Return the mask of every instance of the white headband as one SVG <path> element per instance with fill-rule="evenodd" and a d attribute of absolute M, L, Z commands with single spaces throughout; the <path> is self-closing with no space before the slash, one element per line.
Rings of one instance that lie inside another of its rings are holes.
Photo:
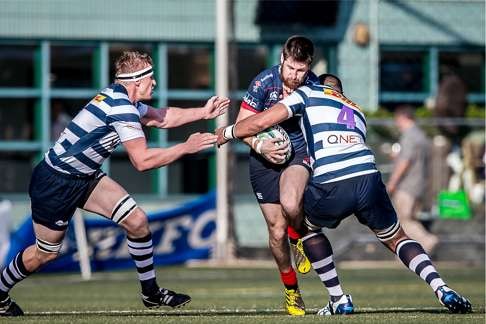
<path fill-rule="evenodd" d="M 153 75 L 153 71 L 152 66 L 149 66 L 141 70 L 129 73 L 125 73 L 116 75 L 116 79 L 124 81 L 136 81 Z"/>

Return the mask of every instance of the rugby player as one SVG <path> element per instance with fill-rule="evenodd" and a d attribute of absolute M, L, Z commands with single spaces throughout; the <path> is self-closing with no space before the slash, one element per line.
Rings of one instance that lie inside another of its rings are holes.
<path fill-rule="evenodd" d="M 305 255 L 299 235 L 292 227 L 288 228 L 289 219 L 297 218 L 299 213 L 302 209 L 302 197 L 305 186 L 309 178 L 310 170 L 309 161 L 302 132 L 299 127 L 297 118 L 292 118 L 279 124 L 287 131 L 291 141 L 291 147 L 275 147 L 275 139 L 261 140 L 254 137 L 248 137 L 242 140 L 251 147 L 249 165 L 250 179 L 253 190 L 268 227 L 269 237 L 269 246 L 277 265 L 284 288 L 285 300 L 285 308 L 290 315 L 305 315 L 305 306 L 298 285 L 297 276 L 291 262 L 290 250 L 292 249 L 298 272 L 307 273 L 311 268 L 310 263 Z M 282 50 L 280 64 L 274 66 L 261 72 L 252 81 L 243 99 L 238 116 L 237 121 L 262 112 L 290 94 L 295 89 L 301 85 L 317 82 L 317 78 L 310 70 L 314 52 L 314 47 L 312 41 L 302 36 L 292 36 L 285 43 Z M 281 160 L 288 149 L 293 150 L 290 160 L 284 164 L 274 164 Z"/>
<path fill-rule="evenodd" d="M 425 281 L 433 290 L 440 303 L 454 313 L 466 313 L 472 311 L 471 302 L 448 287 L 439 274 L 421 245 L 408 237 L 401 227 L 382 180 L 380 172 L 376 169 L 374 153 L 366 146 L 366 122 L 365 117 L 359 106 L 344 96 L 341 81 L 334 75 L 326 74 L 319 77 L 320 84 L 300 87 L 289 96 L 264 112 L 217 131 L 219 146 L 232 138 L 241 138 L 253 135 L 271 126 L 296 116 L 300 117 L 302 130 L 306 136 L 307 148 L 310 155 L 313 171 L 312 178 L 304 192 L 304 217 L 298 224 L 294 224 L 302 235 L 305 252 L 329 293 L 330 301 L 317 314 L 322 315 L 345 314 L 353 313 L 354 309 L 351 296 L 343 293 L 334 264 L 331 245 L 321 228 L 336 228 L 343 219 L 354 214 L 362 224 L 368 226 L 376 235 L 379 241 L 396 254 L 403 264 Z"/>
<path fill-rule="evenodd" d="M 35 244 L 19 252 L 0 274 L 0 316 L 23 316 L 23 311 L 9 296 L 9 289 L 45 264 L 58 256 L 68 224 L 77 207 L 108 218 L 123 228 L 127 233 L 128 250 L 135 263 L 141 286 L 142 303 L 149 308 L 163 306 L 180 307 L 191 301 L 190 296 L 158 287 L 153 261 L 153 245 L 146 215 L 123 187 L 100 170 L 103 161 L 108 158 L 119 144 L 123 145 L 133 166 L 139 171 L 154 169 L 167 165 L 185 155 L 212 147 L 217 137 L 209 133 L 194 133 L 183 143 L 167 148 L 148 148 L 142 125 L 163 128 L 172 128 L 197 120 L 214 118 L 226 112 L 230 101 L 221 97 L 211 97 L 204 107 L 183 109 L 172 107 L 157 109 L 140 102 L 151 99 L 156 82 L 153 76 L 152 59 L 148 54 L 136 52 L 125 52 L 117 59 L 115 82 L 98 93 L 70 122 L 52 148 L 45 153 L 44 158 L 33 170 L 29 191 L 32 209 L 32 218 L 36 240 Z"/>

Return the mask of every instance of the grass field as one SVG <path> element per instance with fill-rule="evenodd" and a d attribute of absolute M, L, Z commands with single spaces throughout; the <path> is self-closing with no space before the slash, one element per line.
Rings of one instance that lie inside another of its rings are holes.
<path fill-rule="evenodd" d="M 96 273 L 90 282 L 82 282 L 78 274 L 61 275 L 57 274 L 37 274 L 21 283 L 12 291 L 12 295 L 27 314 L 21 319 L 0 319 L 0 322 L 45 323 L 233 323 L 388 323 L 485 323 L 485 268 L 464 268 L 440 267 L 440 273 L 452 287 L 470 298 L 475 313 L 463 315 L 450 314 L 438 303 L 429 287 L 410 272 L 404 269 L 339 269 L 343 288 L 353 296 L 356 314 L 349 316 L 320 317 L 313 314 L 327 302 L 327 294 L 314 273 L 299 277 L 302 291 L 309 315 L 298 318 L 287 316 L 281 305 L 283 300 L 277 271 L 267 268 L 248 268 L 242 269 L 167 267 L 158 269 L 159 284 L 169 288 L 190 294 L 194 300 L 182 310 L 161 309 L 154 311 L 145 310 L 139 298 L 139 288 L 134 271 Z"/>

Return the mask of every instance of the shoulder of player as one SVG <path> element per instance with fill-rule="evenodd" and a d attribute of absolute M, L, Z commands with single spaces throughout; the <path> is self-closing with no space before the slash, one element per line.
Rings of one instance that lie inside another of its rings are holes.
<path fill-rule="evenodd" d="M 94 97 L 92 101 L 99 102 L 104 102 L 105 104 L 115 110 L 118 107 L 123 107 L 126 109 L 130 109 L 137 110 L 136 105 L 138 103 L 132 103 L 129 98 L 123 86 L 115 84 L 113 84 L 108 87 L 102 90 L 98 95 Z"/>
<path fill-rule="evenodd" d="M 314 72 L 310 71 L 309 71 L 304 82 L 304 85 L 310 85 L 319 84 L 319 80 L 317 76 Z"/>
<path fill-rule="evenodd" d="M 272 83 L 276 76 L 277 78 L 278 76 L 278 65 L 266 69 L 262 71 L 254 78 L 252 82 L 255 86 L 256 83 L 257 85 L 265 87 L 267 85 Z"/>
<path fill-rule="evenodd" d="M 322 86 L 320 86 L 324 94 L 324 98 L 333 99 L 331 100 L 336 100 L 352 108 L 361 112 L 362 111 L 361 107 L 345 96 L 337 91 L 334 90 L 328 87 Z"/>

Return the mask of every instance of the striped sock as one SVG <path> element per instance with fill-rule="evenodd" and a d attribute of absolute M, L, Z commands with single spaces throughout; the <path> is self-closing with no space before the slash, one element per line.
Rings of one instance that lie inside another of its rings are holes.
<path fill-rule="evenodd" d="M 153 247 L 151 234 L 149 234 L 142 238 L 133 238 L 127 237 L 128 249 L 129 253 L 134 261 L 136 266 L 138 275 L 141 285 L 143 294 L 148 296 L 153 295 L 159 290 L 156 280 L 155 272 L 153 262 Z"/>
<path fill-rule="evenodd" d="M 4 268 L 0 275 L 0 300 L 7 296 L 9 291 L 13 288 L 13 286 L 27 277 L 32 272 L 27 271 L 23 263 L 22 257 L 24 250 L 23 250 L 17 254 L 14 259 L 10 262 L 8 266 Z"/>
<path fill-rule="evenodd" d="M 331 245 L 326 236 L 322 233 L 311 233 L 302 238 L 305 252 L 312 264 L 312 266 L 327 289 L 329 293 L 330 297 L 333 302 L 339 299 L 344 294 L 342 290 L 333 260 L 333 253 Z"/>
<path fill-rule="evenodd" d="M 433 265 L 429 257 L 418 242 L 410 239 L 406 239 L 397 244 L 396 253 L 400 259 L 410 270 L 414 272 L 430 285 L 435 293 L 437 289 L 445 284 Z"/>

